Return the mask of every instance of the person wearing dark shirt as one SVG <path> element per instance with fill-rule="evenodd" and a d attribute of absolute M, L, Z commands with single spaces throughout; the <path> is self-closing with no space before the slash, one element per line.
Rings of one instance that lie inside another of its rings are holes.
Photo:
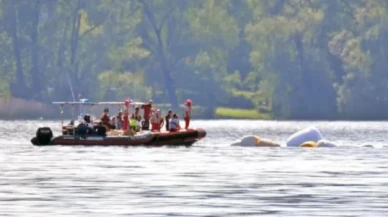
<path fill-rule="evenodd" d="M 110 118 L 108 114 L 109 113 L 109 109 L 107 108 L 105 108 L 102 115 L 101 114 L 101 118 L 100 118 L 103 125 L 107 125 L 108 127 L 110 120 Z"/>
<path fill-rule="evenodd" d="M 152 106 L 153 101 L 151 100 L 149 100 L 149 103 L 145 104 L 144 104 L 140 107 L 142 108 L 144 113 L 143 115 L 144 119 L 143 130 L 149 130 L 149 123 L 151 114 Z"/>
<path fill-rule="evenodd" d="M 172 117 L 172 110 L 170 109 L 165 117 L 165 123 L 166 131 L 169 131 L 169 122 Z"/>

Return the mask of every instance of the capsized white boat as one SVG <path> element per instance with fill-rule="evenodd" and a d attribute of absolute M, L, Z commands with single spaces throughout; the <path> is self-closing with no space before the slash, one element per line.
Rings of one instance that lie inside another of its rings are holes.
<path fill-rule="evenodd" d="M 245 136 L 231 144 L 231 146 L 251 147 L 281 147 L 279 146 L 281 145 L 276 142 L 269 139 L 258 137 L 260 136 L 251 135 L 247 135 L 249 136 Z"/>

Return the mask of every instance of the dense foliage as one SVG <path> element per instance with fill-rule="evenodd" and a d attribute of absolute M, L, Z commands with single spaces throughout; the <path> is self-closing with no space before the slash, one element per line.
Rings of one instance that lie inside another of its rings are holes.
<path fill-rule="evenodd" d="M 227 107 L 254 108 L 272 112 L 273 118 L 388 118 L 388 84 L 388 45 L 388 1 L 382 0 L 161 0 L 0 0 L 0 97 L 14 97 L 48 102 L 54 100 L 74 100 L 81 94 L 96 100 L 118 100 L 130 97 L 144 100 L 151 98 L 161 103 L 169 102 L 175 107 L 187 97 L 192 98 L 196 104 L 213 111 L 219 106 Z"/>

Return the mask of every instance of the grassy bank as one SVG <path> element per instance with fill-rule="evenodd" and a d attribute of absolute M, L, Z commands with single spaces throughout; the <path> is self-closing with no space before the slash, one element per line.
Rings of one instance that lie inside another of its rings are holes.
<path fill-rule="evenodd" d="M 266 120 L 271 118 L 270 114 L 266 113 L 260 113 L 258 110 L 254 109 L 243 109 L 237 108 L 221 107 L 217 107 L 215 111 L 214 112 L 210 111 L 203 107 L 199 106 L 193 106 L 193 117 L 199 119 L 266 119 Z M 164 115 L 170 107 L 171 108 L 172 107 L 168 104 L 156 104 L 155 106 L 160 109 Z M 183 111 L 175 111 L 181 116 Z"/>
<path fill-rule="evenodd" d="M 270 114 L 264 113 L 260 113 L 258 110 L 254 109 L 238 109 L 234 108 L 218 107 L 215 112 L 215 117 L 217 118 L 230 119 L 266 119 L 266 120 L 271 118 Z"/>

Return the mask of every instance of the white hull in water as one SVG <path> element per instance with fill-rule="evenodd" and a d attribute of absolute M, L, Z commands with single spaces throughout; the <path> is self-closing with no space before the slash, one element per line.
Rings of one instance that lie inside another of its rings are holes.
<path fill-rule="evenodd" d="M 323 140 L 323 137 L 321 133 L 317 128 L 313 127 L 309 127 L 302 130 L 298 131 L 290 136 L 286 141 L 287 148 L 288 147 L 299 147 L 304 143 L 309 142 L 313 142 L 317 143 L 318 141 Z"/>
<path fill-rule="evenodd" d="M 333 143 L 327 140 L 323 139 L 324 140 L 319 140 L 317 143 L 317 147 L 325 147 L 327 148 L 336 147 L 338 146 Z"/>
<path fill-rule="evenodd" d="M 320 131 L 315 127 L 309 127 L 296 132 L 289 137 L 286 141 L 286 147 L 307 147 L 305 148 L 323 147 L 327 148 L 338 147 L 335 144 L 325 139 Z M 272 140 L 253 135 L 248 135 L 250 136 L 245 136 L 231 144 L 231 146 L 252 147 L 282 147 L 279 143 Z"/>

